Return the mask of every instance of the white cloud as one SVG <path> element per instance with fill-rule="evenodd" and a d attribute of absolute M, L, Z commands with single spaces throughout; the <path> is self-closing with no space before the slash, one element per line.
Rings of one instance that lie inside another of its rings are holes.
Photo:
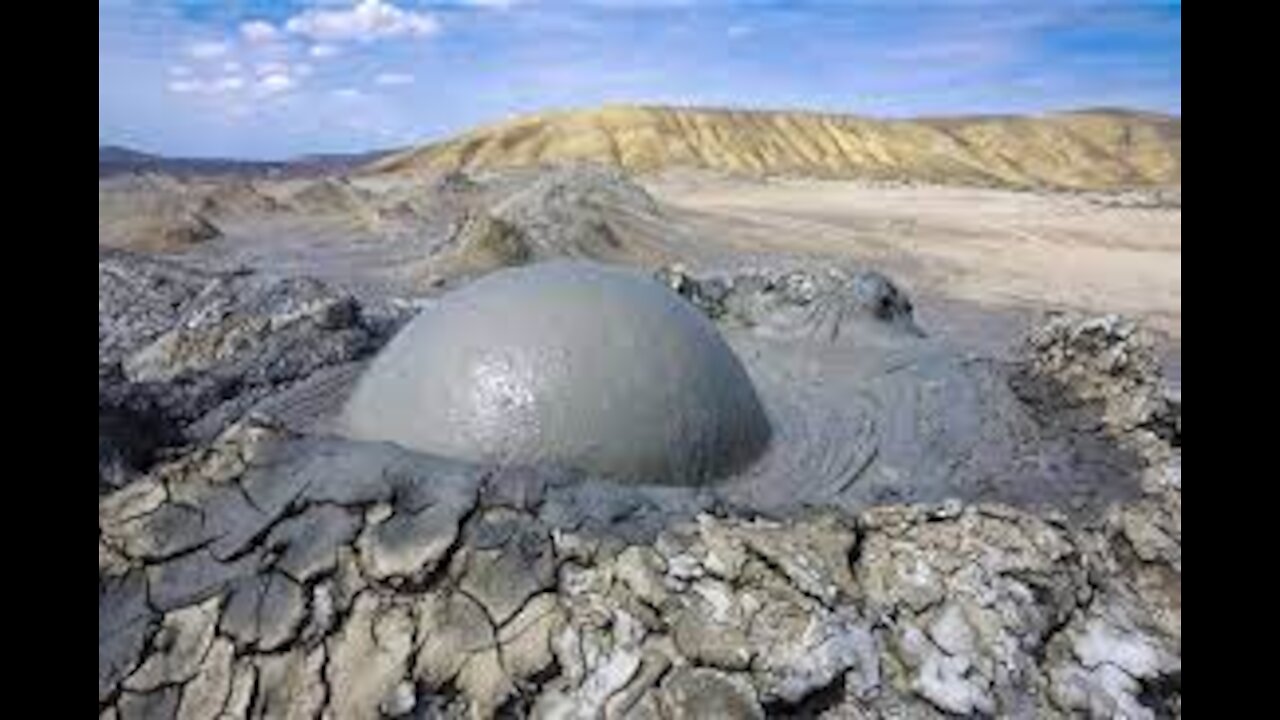
<path fill-rule="evenodd" d="M 334 98 L 342 100 L 356 100 L 363 97 L 363 93 L 356 89 L 352 88 L 340 88 L 332 91 L 331 94 Z"/>
<path fill-rule="evenodd" d="M 170 67 L 168 71 L 171 76 L 176 77 L 187 77 L 191 75 L 192 71 L 190 67 L 183 65 L 175 65 Z"/>
<path fill-rule="evenodd" d="M 339 48 L 335 45 L 324 43 L 317 43 L 310 47 L 308 53 L 312 58 L 321 59 L 333 57 L 339 54 Z"/>
<path fill-rule="evenodd" d="M 188 47 L 187 52 L 192 58 L 204 60 L 212 59 L 220 57 L 226 54 L 229 50 L 229 45 L 224 42 L 218 42 L 209 41 L 194 43 Z"/>
<path fill-rule="evenodd" d="M 743 37 L 751 34 L 755 31 L 752 27 L 744 24 L 735 24 L 728 27 L 726 33 L 728 37 L 733 38 Z"/>
<path fill-rule="evenodd" d="M 240 31 L 242 35 L 248 42 L 257 44 L 271 42 L 277 40 L 281 34 L 279 30 L 271 23 L 259 20 L 243 22 L 240 26 Z"/>
<path fill-rule="evenodd" d="M 222 92 L 238 90 L 244 87 L 244 80 L 238 76 L 226 76 L 219 79 L 213 83 L 212 88 L 213 92 Z"/>
<path fill-rule="evenodd" d="M 273 94 L 286 91 L 296 86 L 296 83 L 291 76 L 283 73 L 273 73 L 259 79 L 257 86 L 258 90 L 264 94 Z"/>
<path fill-rule="evenodd" d="M 233 74 L 241 71 L 242 67 L 240 63 L 236 61 L 228 61 L 223 63 L 223 68 L 224 72 Z"/>
<path fill-rule="evenodd" d="M 242 89 L 245 85 L 245 81 L 240 76 L 232 75 L 226 75 L 215 79 L 203 80 L 195 78 L 184 78 L 170 81 L 167 86 L 170 92 L 181 94 L 217 95 L 236 91 Z"/>
<path fill-rule="evenodd" d="M 306 77 L 312 74 L 313 70 L 313 66 L 307 63 L 298 63 L 293 66 L 293 73 L 301 77 Z"/>
<path fill-rule="evenodd" d="M 290 71 L 288 65 L 282 62 L 276 61 L 269 61 L 256 64 L 255 69 L 256 73 L 260 76 L 279 74 L 288 74 Z"/>
<path fill-rule="evenodd" d="M 375 84 L 385 86 L 406 85 L 414 82 L 414 76 L 406 73 L 379 73 L 374 80 Z"/>
<path fill-rule="evenodd" d="M 312 9 L 294 16 L 285 23 L 286 30 L 316 41 L 371 40 L 404 36 L 429 36 L 439 31 L 439 23 L 433 15 L 403 10 L 381 0 L 360 0 L 353 8 L 342 10 L 328 10 Z"/>
<path fill-rule="evenodd" d="M 522 0 L 464 0 L 465 4 L 476 7 L 499 9 L 509 9 L 514 6 L 521 3 Z"/>

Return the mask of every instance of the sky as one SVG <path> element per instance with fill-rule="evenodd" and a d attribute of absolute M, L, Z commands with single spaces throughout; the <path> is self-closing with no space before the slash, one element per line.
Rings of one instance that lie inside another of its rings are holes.
<path fill-rule="evenodd" d="M 402 0 L 99 0 L 99 142 L 171 155 L 277 159 L 317 153 L 366 151 L 430 141 L 521 113 L 622 103 L 816 110 L 882 117 L 1041 112 L 1107 106 L 1181 114 L 1181 3 L 1148 0 Z"/>

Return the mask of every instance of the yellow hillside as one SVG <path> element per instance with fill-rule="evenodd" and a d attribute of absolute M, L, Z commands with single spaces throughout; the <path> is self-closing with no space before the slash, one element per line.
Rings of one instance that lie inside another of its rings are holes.
<path fill-rule="evenodd" d="M 1181 118 L 1145 113 L 1104 110 L 1027 117 L 997 116 L 902 120 L 887 120 L 807 112 L 749 111 L 632 106 L 610 106 L 599 109 L 543 113 L 480 128 L 461 136 L 386 157 L 368 168 L 373 172 L 471 170 L 588 161 L 616 165 L 633 172 L 650 172 L 678 166 L 742 173 L 913 180 L 942 183 L 1090 188 L 1181 183 Z"/>

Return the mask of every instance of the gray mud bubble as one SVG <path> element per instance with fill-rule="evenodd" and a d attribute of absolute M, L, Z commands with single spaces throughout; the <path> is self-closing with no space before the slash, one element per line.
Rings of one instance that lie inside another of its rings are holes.
<path fill-rule="evenodd" d="M 352 439 L 393 442 L 408 449 L 463 460 L 510 465 L 553 465 L 624 483 L 700 485 L 732 474 L 762 454 L 771 436 L 769 420 L 745 369 L 708 319 L 658 282 L 636 273 L 586 262 L 556 261 L 496 272 L 444 297 L 440 303 L 423 311 L 393 339 L 362 377 L 347 404 L 341 426 Z"/>

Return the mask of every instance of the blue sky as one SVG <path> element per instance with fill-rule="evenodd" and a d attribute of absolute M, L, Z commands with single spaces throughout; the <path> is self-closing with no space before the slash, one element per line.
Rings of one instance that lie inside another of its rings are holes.
<path fill-rule="evenodd" d="M 99 0 L 99 141 L 169 154 L 277 158 L 309 153 L 355 151 L 426 141 L 523 112 L 621 102 L 824 110 L 890 117 L 949 114 L 1035 112 L 1107 105 L 1181 113 L 1181 3 L 1150 0 L 441 0 Z"/>

